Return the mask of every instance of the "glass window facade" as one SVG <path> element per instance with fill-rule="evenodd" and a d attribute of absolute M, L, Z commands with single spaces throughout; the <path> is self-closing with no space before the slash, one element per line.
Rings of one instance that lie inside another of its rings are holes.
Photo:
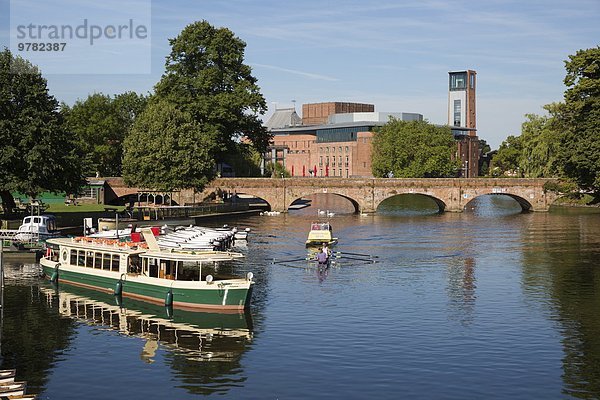
<path fill-rule="evenodd" d="M 459 73 L 454 73 L 450 74 L 449 90 L 451 91 L 460 90 L 465 90 L 467 86 L 467 74 L 466 72 L 463 72 Z"/>
<path fill-rule="evenodd" d="M 453 111 L 454 126 L 461 126 L 461 100 L 454 100 L 454 109 L 453 107 L 454 113 Z"/>
<path fill-rule="evenodd" d="M 356 141 L 357 132 L 363 132 L 372 131 L 373 126 L 358 126 L 354 127 L 334 128 L 323 129 L 316 130 L 317 142 L 318 143 L 343 142 Z"/>

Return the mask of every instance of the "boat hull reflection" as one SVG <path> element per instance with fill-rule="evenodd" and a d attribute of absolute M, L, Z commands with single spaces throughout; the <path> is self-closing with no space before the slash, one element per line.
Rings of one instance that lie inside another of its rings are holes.
<path fill-rule="evenodd" d="M 61 315 L 80 320 L 89 325 L 103 326 L 116 330 L 124 335 L 140 337 L 146 340 L 141 356 L 142 360 L 152 363 L 155 351 L 161 346 L 185 353 L 187 357 L 205 361 L 230 361 L 239 358 L 252 339 L 252 319 L 248 312 L 233 314 L 187 311 L 154 305 L 147 303 L 61 283 L 60 287 L 52 285 L 43 286 L 39 289 L 45 296 L 48 306 L 55 308 Z"/>

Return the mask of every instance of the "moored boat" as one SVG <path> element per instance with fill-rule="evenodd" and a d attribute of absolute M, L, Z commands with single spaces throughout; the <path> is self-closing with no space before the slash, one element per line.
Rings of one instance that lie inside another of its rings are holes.
<path fill-rule="evenodd" d="M 17 230 L 11 229 L 0 230 L 0 238 L 18 243 L 39 243 L 53 237 L 58 237 L 60 233 L 57 229 L 56 218 L 52 215 L 36 215 L 32 216 L 26 216 Z"/>
<path fill-rule="evenodd" d="M 46 276 L 53 280 L 162 305 L 171 305 L 175 308 L 191 310 L 216 310 L 221 311 L 241 310 L 249 307 L 253 284 L 251 271 L 245 278 L 222 278 L 205 273 L 210 268 L 214 268 L 218 263 L 243 258 L 241 253 L 214 251 L 190 251 L 160 248 L 151 230 L 145 227 L 141 232 L 146 242 L 124 242 L 86 237 L 49 239 L 47 243 L 50 249 L 40 262 Z"/>
<path fill-rule="evenodd" d="M 306 242 L 306 246 L 319 246 L 325 243 L 329 245 L 333 245 L 337 243 L 338 239 L 332 236 L 332 229 L 331 225 L 327 222 L 313 222 L 311 225 L 311 229 L 308 235 L 308 238 Z"/>

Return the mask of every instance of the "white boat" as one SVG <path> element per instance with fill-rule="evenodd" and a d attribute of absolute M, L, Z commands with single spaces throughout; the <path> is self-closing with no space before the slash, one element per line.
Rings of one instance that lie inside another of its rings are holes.
<path fill-rule="evenodd" d="M 145 228 L 141 231 L 146 242 L 126 242 L 88 237 L 72 238 L 54 238 L 47 241 L 50 251 L 39 261 L 44 272 L 51 280 L 132 298 L 156 304 L 191 310 L 211 309 L 220 311 L 241 310 L 249 307 L 253 283 L 253 275 L 250 271 L 245 278 L 220 278 L 206 273 L 207 266 L 214 268 L 219 262 L 236 260 L 244 256 L 239 253 L 214 251 L 188 251 L 176 249 L 161 249 L 151 229 Z"/>
<path fill-rule="evenodd" d="M 0 230 L 0 238 L 6 240 L 10 240 L 14 242 L 24 243 L 29 242 L 42 242 L 50 238 L 59 236 L 59 231 L 57 230 L 56 219 L 53 215 L 39 215 L 35 216 L 26 216 L 17 230 Z"/>

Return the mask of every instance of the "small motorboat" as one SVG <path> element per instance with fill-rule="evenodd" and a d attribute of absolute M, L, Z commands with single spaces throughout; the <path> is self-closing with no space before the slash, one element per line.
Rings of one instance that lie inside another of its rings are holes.
<path fill-rule="evenodd" d="M 307 247 L 315 246 L 319 246 L 325 243 L 329 245 L 333 245 L 337 243 L 338 239 L 332 236 L 332 228 L 329 222 L 313 222 L 306 242 Z"/>

